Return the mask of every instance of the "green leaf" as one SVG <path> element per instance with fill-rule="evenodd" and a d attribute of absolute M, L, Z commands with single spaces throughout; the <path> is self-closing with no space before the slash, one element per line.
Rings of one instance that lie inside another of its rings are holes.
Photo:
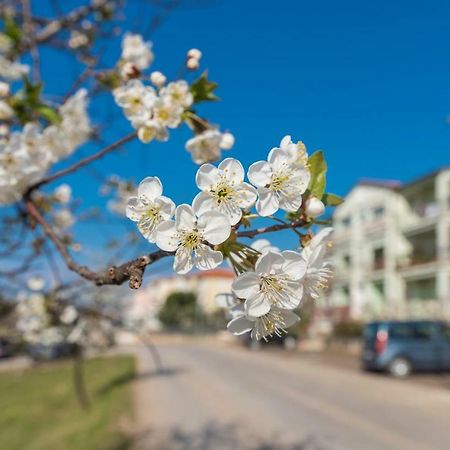
<path fill-rule="evenodd" d="M 46 105 L 39 105 L 33 109 L 43 118 L 53 124 L 59 124 L 61 121 L 61 117 L 58 112 L 54 109 Z"/>
<path fill-rule="evenodd" d="M 24 76 L 24 87 L 25 97 L 30 107 L 32 107 L 38 105 L 39 103 L 40 98 L 42 89 L 44 84 L 40 83 L 32 84 L 30 80 L 29 80 L 27 76 Z"/>
<path fill-rule="evenodd" d="M 329 193 L 325 193 L 322 198 L 322 201 L 325 205 L 330 206 L 337 206 L 343 203 L 345 199 L 335 194 Z"/>
<path fill-rule="evenodd" d="M 14 18 L 10 15 L 9 14 L 5 16 L 4 21 L 4 33 L 16 44 L 20 42 L 22 37 L 22 32 L 20 27 L 15 23 Z"/>
<path fill-rule="evenodd" d="M 207 71 L 205 71 L 198 80 L 197 80 L 191 85 L 190 90 L 193 95 L 194 99 L 194 103 L 198 103 L 204 101 L 216 101 L 220 99 L 213 93 L 218 86 L 218 84 L 207 79 Z"/>
<path fill-rule="evenodd" d="M 309 190 L 311 194 L 320 199 L 322 198 L 325 191 L 326 181 L 326 177 L 327 165 L 322 151 L 317 151 L 309 157 L 308 161 L 309 169 L 310 167 L 311 178 L 309 186 Z"/>

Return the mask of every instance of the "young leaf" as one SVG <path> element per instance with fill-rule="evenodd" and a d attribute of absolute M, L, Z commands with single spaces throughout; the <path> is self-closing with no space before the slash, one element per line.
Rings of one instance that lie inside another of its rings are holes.
<path fill-rule="evenodd" d="M 198 103 L 202 101 L 216 101 L 220 99 L 212 92 L 218 87 L 218 84 L 207 79 L 207 72 L 205 71 L 200 77 L 200 78 L 191 85 L 190 90 L 193 95 L 194 99 L 194 103 Z"/>
<path fill-rule="evenodd" d="M 343 203 L 344 199 L 341 197 L 335 194 L 329 193 L 325 193 L 322 198 L 323 203 L 328 206 L 337 206 Z"/>
<path fill-rule="evenodd" d="M 33 109 L 43 118 L 53 124 L 58 124 L 61 122 L 61 118 L 57 111 L 50 107 L 46 105 L 39 105 Z"/>
<path fill-rule="evenodd" d="M 11 15 L 7 14 L 4 19 L 4 32 L 15 44 L 19 43 L 22 37 L 22 32 L 20 27 L 15 23 L 14 19 Z"/>
<path fill-rule="evenodd" d="M 308 158 L 308 163 L 310 170 L 311 176 L 311 180 L 309 185 L 309 189 L 312 195 L 320 199 L 322 198 L 325 191 L 326 181 L 326 177 L 327 165 L 322 151 L 317 151 Z"/>

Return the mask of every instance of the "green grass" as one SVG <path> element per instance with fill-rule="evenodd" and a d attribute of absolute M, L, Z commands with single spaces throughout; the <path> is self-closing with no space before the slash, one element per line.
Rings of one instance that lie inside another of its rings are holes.
<path fill-rule="evenodd" d="M 125 356 L 110 358 L 98 358 L 84 363 L 87 388 L 92 406 L 86 411 L 81 409 L 75 395 L 72 380 L 72 365 L 71 361 L 50 364 L 21 372 L 4 373 L 0 375 L 0 449 L 11 450 L 121 450 L 128 448 L 129 441 L 124 431 L 123 423 L 131 413 L 131 401 L 128 381 L 132 379 L 135 369 L 133 358 Z"/>

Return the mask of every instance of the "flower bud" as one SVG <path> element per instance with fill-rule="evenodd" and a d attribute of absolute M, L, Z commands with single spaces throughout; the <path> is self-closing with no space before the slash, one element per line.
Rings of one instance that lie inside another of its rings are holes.
<path fill-rule="evenodd" d="M 190 70 L 197 70 L 199 67 L 199 59 L 195 58 L 189 58 L 186 63 L 186 67 Z"/>
<path fill-rule="evenodd" d="M 139 77 L 140 73 L 139 69 L 132 63 L 130 62 L 126 62 L 121 65 L 120 70 L 120 74 L 122 78 L 126 80 Z"/>
<path fill-rule="evenodd" d="M 309 197 L 305 204 L 305 212 L 308 217 L 315 218 L 323 214 L 325 210 L 325 206 L 321 200 L 320 201 L 317 197 L 311 196 L 313 197 Z"/>
<path fill-rule="evenodd" d="M 72 191 L 71 187 L 67 184 L 63 184 L 59 186 L 54 190 L 54 196 L 56 200 L 60 203 L 65 204 L 69 203 L 71 199 Z"/>
<path fill-rule="evenodd" d="M 195 48 L 191 48 L 187 53 L 187 58 L 189 59 L 193 58 L 194 59 L 200 60 L 202 56 L 202 52 L 199 50 Z"/>
<path fill-rule="evenodd" d="M 8 83 L 0 81 L 0 98 L 8 96 L 10 92 L 10 86 Z"/>
<path fill-rule="evenodd" d="M 232 148 L 234 144 L 235 140 L 234 135 L 228 132 L 227 133 L 223 133 L 221 138 L 220 147 L 225 150 L 228 150 Z"/>
<path fill-rule="evenodd" d="M 153 71 L 150 76 L 150 80 L 154 85 L 158 87 L 162 87 L 166 82 L 166 78 L 164 74 L 158 71 Z"/>

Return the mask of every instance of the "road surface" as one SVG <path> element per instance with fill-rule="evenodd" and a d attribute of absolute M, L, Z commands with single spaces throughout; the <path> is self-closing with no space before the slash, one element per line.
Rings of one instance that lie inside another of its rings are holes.
<path fill-rule="evenodd" d="M 252 352 L 240 347 L 187 342 L 158 346 L 166 369 L 161 373 L 156 373 L 149 354 L 139 349 L 140 376 L 134 387 L 138 432 L 136 449 L 161 450 L 254 450 L 450 450 L 450 390 L 390 379 L 380 375 L 360 373 L 321 364 L 297 354 L 267 351 Z"/>

